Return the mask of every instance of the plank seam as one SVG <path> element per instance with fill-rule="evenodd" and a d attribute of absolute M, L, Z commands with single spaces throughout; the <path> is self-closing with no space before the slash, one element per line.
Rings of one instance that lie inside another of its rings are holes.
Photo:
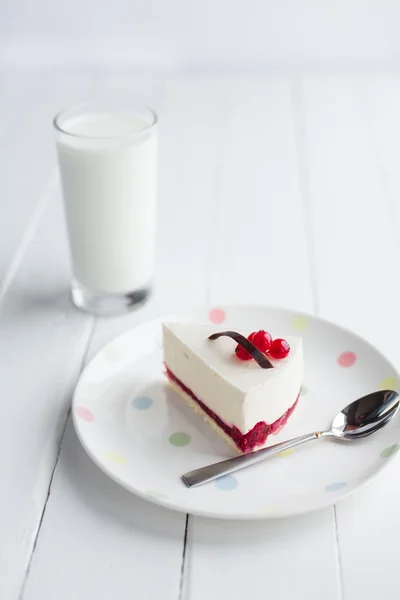
<path fill-rule="evenodd" d="M 215 218 L 210 217 L 210 223 L 208 241 L 208 249 L 206 257 L 206 287 L 205 302 L 207 307 L 210 307 L 211 297 L 211 290 L 214 270 L 213 265 L 215 262 L 216 248 L 218 248 L 217 240 L 218 226 L 220 218 L 220 211 L 222 196 L 223 158 L 225 153 L 226 135 L 228 128 L 228 124 L 230 112 L 230 106 L 228 98 L 222 98 L 222 93 L 221 91 L 220 102 L 219 136 L 218 145 L 218 149 L 216 155 L 215 174 L 214 181 L 214 202 L 212 205 L 212 210 L 211 215 L 215 215 Z"/>
<path fill-rule="evenodd" d="M 36 205 L 23 235 L 21 241 L 7 270 L 0 288 L 0 306 L 4 298 L 14 279 L 28 247 L 34 236 L 39 224 L 52 197 L 56 189 L 57 181 L 57 171 L 54 170 L 49 179 Z"/>
<path fill-rule="evenodd" d="M 310 279 L 312 291 L 313 311 L 317 317 L 320 313 L 320 306 L 318 288 L 318 276 L 316 256 L 316 248 L 312 216 L 312 209 L 309 174 L 310 172 L 310 164 L 308 150 L 306 127 L 306 118 L 303 100 L 303 93 L 301 81 L 291 81 L 291 97 L 294 126 L 295 145 L 296 149 L 298 169 L 299 186 L 303 209 L 302 211 L 303 215 L 309 266 Z M 334 526 L 337 575 L 340 599 L 344 600 L 344 590 L 342 564 L 339 541 L 338 526 L 335 504 L 332 508 Z"/>
<path fill-rule="evenodd" d="M 24 595 L 32 564 L 38 541 L 45 515 L 49 499 L 51 494 L 51 490 L 55 474 L 63 446 L 68 423 L 71 412 L 71 406 L 67 412 L 67 413 L 62 431 L 60 443 L 52 472 L 49 481 L 46 499 L 44 503 L 33 541 L 32 548 L 21 587 L 21 590 L 17 600 L 23 600 Z M 97 317 L 93 317 L 88 333 L 88 338 L 81 359 L 76 380 L 78 379 L 84 367 L 89 348 L 92 340 L 97 320 Z"/>
<path fill-rule="evenodd" d="M 342 562 L 341 555 L 340 553 L 339 534 L 336 505 L 334 505 L 333 508 L 334 523 L 336 544 L 336 554 L 338 574 L 337 575 L 339 583 L 340 597 L 343 600 L 345 599 L 344 590 L 344 584 Z"/>
<path fill-rule="evenodd" d="M 320 312 L 320 306 L 318 288 L 318 279 L 316 255 L 315 240 L 313 228 L 309 173 L 309 160 L 308 155 L 305 112 L 303 102 L 302 87 L 300 82 L 292 81 L 290 87 L 294 132 L 295 151 L 297 156 L 299 189 L 302 203 L 303 222 L 304 226 L 306 241 L 306 249 L 308 260 L 309 274 L 311 285 L 314 314 L 318 316 Z"/>
<path fill-rule="evenodd" d="M 381 154 L 380 145 L 378 141 L 376 117 L 376 112 L 372 107 L 370 95 L 366 91 L 364 86 L 358 88 L 360 96 L 360 106 L 365 118 L 367 125 L 369 142 L 371 146 L 371 150 L 376 162 L 379 181 L 383 196 L 386 202 L 390 216 L 392 230 L 398 246 L 400 246 L 398 235 L 400 228 L 400 221 L 396 210 L 395 201 L 391 192 L 388 181 L 387 170 L 384 165 Z"/>
<path fill-rule="evenodd" d="M 180 578 L 178 600 L 183 600 L 184 588 L 186 570 L 188 537 L 189 522 L 190 516 L 189 514 L 186 514 L 185 528 L 184 535 L 183 543 L 182 558 Z"/>

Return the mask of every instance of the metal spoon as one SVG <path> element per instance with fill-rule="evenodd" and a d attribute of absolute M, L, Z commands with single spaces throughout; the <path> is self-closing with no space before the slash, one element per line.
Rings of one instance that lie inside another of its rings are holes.
<path fill-rule="evenodd" d="M 188 487 L 194 487 L 213 480 L 217 478 L 261 461 L 283 451 L 308 441 L 328 437 L 333 437 L 340 440 L 353 441 L 369 436 L 384 427 L 395 415 L 399 407 L 399 394 L 392 390 L 384 390 L 371 393 L 353 402 L 340 411 L 334 419 L 330 430 L 310 433 L 251 453 L 245 454 L 188 472 L 181 477 Z"/>

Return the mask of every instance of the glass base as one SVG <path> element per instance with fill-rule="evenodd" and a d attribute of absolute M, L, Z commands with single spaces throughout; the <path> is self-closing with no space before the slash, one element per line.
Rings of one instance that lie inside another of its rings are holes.
<path fill-rule="evenodd" d="M 72 285 L 72 299 L 75 306 L 84 311 L 100 316 L 113 316 L 126 314 L 139 307 L 146 302 L 151 292 L 151 288 L 147 287 L 136 291 L 118 294 L 101 294 L 92 292 L 83 287 L 75 281 Z"/>

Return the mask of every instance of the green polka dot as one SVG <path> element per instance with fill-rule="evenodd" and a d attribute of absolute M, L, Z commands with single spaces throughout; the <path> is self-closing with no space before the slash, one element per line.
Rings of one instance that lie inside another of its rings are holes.
<path fill-rule="evenodd" d="M 111 362 L 117 362 L 119 361 L 121 357 L 121 353 L 119 349 L 114 345 L 109 345 L 104 348 L 103 354 L 106 359 Z"/>
<path fill-rule="evenodd" d="M 276 456 L 281 457 L 287 457 L 291 456 L 294 452 L 294 448 L 290 448 L 285 450 L 284 450 L 278 453 Z"/>
<path fill-rule="evenodd" d="M 295 330 L 303 330 L 307 328 L 309 322 L 309 318 L 305 315 L 297 314 L 299 315 L 295 315 L 292 319 L 292 328 Z"/>
<path fill-rule="evenodd" d="M 386 390 L 391 389 L 395 390 L 398 386 L 398 381 L 395 377 L 391 376 L 390 376 L 381 381 L 379 388 L 381 390 Z"/>
<path fill-rule="evenodd" d="M 303 396 L 307 394 L 308 393 L 308 389 L 307 387 L 303 385 L 301 388 L 301 396 Z"/>
<path fill-rule="evenodd" d="M 177 447 L 181 447 L 185 446 L 189 444 L 191 440 L 191 436 L 188 434 L 184 432 L 178 432 L 171 434 L 169 437 L 169 441 L 172 445 Z"/>
<path fill-rule="evenodd" d="M 399 444 L 395 444 L 393 445 L 388 447 L 382 451 L 380 455 L 382 459 L 383 458 L 387 458 L 398 452 L 399 448 L 400 450 L 400 446 Z"/>

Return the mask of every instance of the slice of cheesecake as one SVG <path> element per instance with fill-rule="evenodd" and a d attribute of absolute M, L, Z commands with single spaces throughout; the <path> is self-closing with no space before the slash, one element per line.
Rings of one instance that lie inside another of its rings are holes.
<path fill-rule="evenodd" d="M 300 338 L 285 338 L 290 347 L 289 355 L 282 359 L 275 359 L 254 349 L 257 360 L 240 360 L 235 352 L 238 339 L 248 333 L 244 331 L 226 332 L 216 339 L 208 339 L 211 335 L 217 333 L 214 326 L 201 326 L 183 323 L 164 323 L 163 330 L 164 361 L 167 375 L 171 384 L 197 412 L 201 413 L 214 429 L 240 452 L 246 453 L 265 446 L 269 435 L 275 433 L 284 426 L 294 409 L 299 398 L 303 374 L 303 360 L 302 343 Z M 234 332 L 235 340 L 230 337 Z"/>

